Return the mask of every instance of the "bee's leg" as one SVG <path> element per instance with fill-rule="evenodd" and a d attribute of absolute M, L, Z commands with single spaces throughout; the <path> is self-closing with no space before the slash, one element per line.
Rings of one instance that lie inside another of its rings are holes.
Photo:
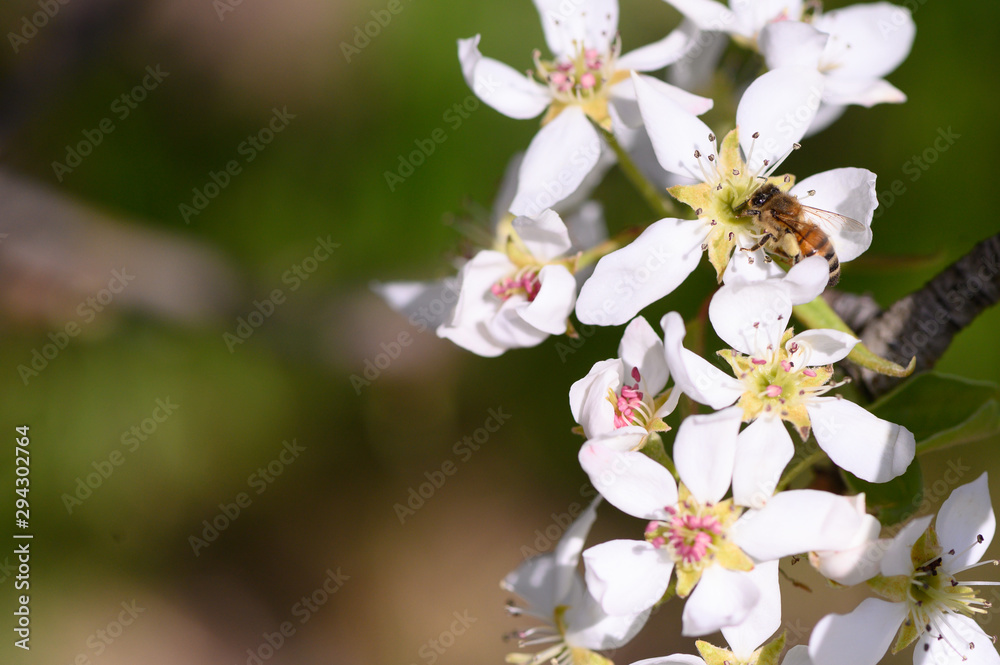
<path fill-rule="evenodd" d="M 741 248 L 741 251 L 756 251 L 762 247 L 763 247 L 765 243 L 769 241 L 773 236 L 769 233 L 765 233 L 755 245 L 749 248 Z"/>
<path fill-rule="evenodd" d="M 791 260 L 793 265 L 798 263 L 805 257 L 802 252 L 793 234 L 789 233 L 784 236 L 780 243 L 780 249 Z"/>

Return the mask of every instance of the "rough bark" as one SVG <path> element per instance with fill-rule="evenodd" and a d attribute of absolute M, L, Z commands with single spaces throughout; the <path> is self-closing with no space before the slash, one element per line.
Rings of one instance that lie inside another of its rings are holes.
<path fill-rule="evenodd" d="M 830 304 L 853 329 L 860 330 L 863 343 L 876 354 L 904 366 L 916 356 L 915 373 L 931 369 L 947 350 L 955 335 L 970 324 L 983 311 L 1000 300 L 1000 232 L 975 246 L 970 252 L 943 270 L 920 289 L 896 302 L 888 309 L 876 314 L 877 306 L 869 297 L 835 294 L 830 297 Z M 859 370 L 855 376 L 873 399 L 886 393 L 904 379 L 880 375 L 868 370 Z"/>

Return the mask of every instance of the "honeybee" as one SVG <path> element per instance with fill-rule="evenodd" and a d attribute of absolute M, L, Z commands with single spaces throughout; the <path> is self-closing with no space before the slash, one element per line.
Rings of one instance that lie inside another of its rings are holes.
<path fill-rule="evenodd" d="M 810 256 L 818 254 L 824 257 L 829 265 L 829 287 L 836 286 L 840 276 L 840 262 L 836 255 L 834 246 L 828 234 L 844 230 L 863 233 L 867 228 L 861 222 L 839 214 L 803 205 L 798 200 L 796 196 L 782 191 L 774 184 L 765 184 L 749 198 L 741 215 L 756 217 L 758 228 L 763 234 L 755 245 L 747 250 L 754 251 L 763 247 L 768 251 L 786 257 L 794 264 Z"/>

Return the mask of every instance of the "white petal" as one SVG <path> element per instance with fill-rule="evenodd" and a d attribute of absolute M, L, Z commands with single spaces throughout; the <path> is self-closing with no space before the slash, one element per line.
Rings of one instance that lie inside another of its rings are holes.
<path fill-rule="evenodd" d="M 825 259 L 820 256 L 813 256 L 803 260 L 791 267 L 782 280 L 782 288 L 786 289 L 793 306 L 810 302 L 817 297 L 824 291 L 829 279 L 829 268 Z"/>
<path fill-rule="evenodd" d="M 526 321 L 524 317 L 529 307 L 533 305 L 522 296 L 514 296 L 501 304 L 500 308 L 493 317 L 485 321 L 485 328 L 487 336 L 505 348 L 528 348 L 538 345 L 551 334 Z M 543 312 L 539 312 L 538 319 L 542 319 Z M 564 327 L 560 332 L 566 331 Z"/>
<path fill-rule="evenodd" d="M 549 261 L 563 254 L 569 250 L 571 245 L 567 227 L 557 213 L 550 209 L 545 209 L 535 217 L 517 216 L 512 223 L 514 229 L 530 254 L 536 259 L 543 261 Z"/>
<path fill-rule="evenodd" d="M 619 358 L 596 362 L 586 376 L 572 384 L 569 395 L 571 411 L 576 422 L 582 426 L 585 436 L 589 439 L 602 434 L 614 432 L 615 407 L 608 399 L 609 391 L 617 394 L 622 385 L 623 365 Z"/>
<path fill-rule="evenodd" d="M 742 419 L 742 408 L 731 407 L 716 413 L 690 416 L 682 422 L 676 436 L 674 446 L 674 462 L 681 480 L 696 499 L 703 503 L 716 503 L 724 497 L 731 483 L 736 452 L 737 436 Z"/>
<path fill-rule="evenodd" d="M 519 310 L 520 317 L 528 324 L 537 329 L 550 334 L 563 334 L 567 328 L 567 319 L 574 309 L 576 292 L 576 280 L 565 266 L 552 264 L 542 267 L 538 277 L 540 286 L 535 299 Z"/>
<path fill-rule="evenodd" d="M 553 616 L 556 607 L 562 600 L 562 596 L 557 590 L 559 586 L 559 574 L 554 554 L 550 552 L 526 560 L 500 582 L 502 588 L 523 598 L 534 612 L 542 616 Z"/>
<path fill-rule="evenodd" d="M 601 497 L 595 497 L 588 506 L 574 521 L 567 529 L 557 544 L 553 552 L 557 563 L 563 573 L 564 578 L 561 582 L 560 587 L 564 592 L 557 597 L 557 600 L 565 596 L 565 592 L 568 588 L 568 578 L 572 576 L 564 571 L 575 571 L 587 537 L 591 528 L 596 520 L 596 511 L 601 502 Z"/>
<path fill-rule="evenodd" d="M 597 211 L 603 212 L 598 203 L 588 200 L 596 187 L 601 184 L 608 170 L 617 163 L 617 158 L 606 142 L 599 141 L 588 146 L 586 150 L 597 149 L 599 152 L 596 165 L 584 178 L 582 183 L 570 194 L 552 207 L 563 216 L 564 221 L 569 229 L 570 237 L 577 249 L 588 248 L 598 243 L 583 244 L 576 244 L 581 238 L 577 238 L 577 231 L 572 227 L 575 222 L 571 221 L 575 213 L 589 204 L 595 205 Z M 601 226 L 599 230 L 602 235 L 598 242 L 606 237 L 606 230 L 603 226 L 603 217 L 600 221 Z"/>
<path fill-rule="evenodd" d="M 764 261 L 766 254 L 762 248 L 752 251 L 748 250 L 756 244 L 756 241 L 751 239 L 747 242 L 740 238 L 737 245 L 737 250 L 733 252 L 723 274 L 723 283 L 728 285 L 749 282 L 755 282 L 767 279 L 778 279 L 784 276 L 785 272 L 773 261 Z"/>
<path fill-rule="evenodd" d="M 794 445 L 782 421 L 778 418 L 759 417 L 738 435 L 733 478 L 733 498 L 736 504 L 756 508 L 762 508 L 772 496 L 785 467 L 794 455 Z"/>
<path fill-rule="evenodd" d="M 804 138 L 811 136 L 825 129 L 831 125 L 843 115 L 847 107 L 843 105 L 836 105 L 823 102 L 817 112 L 817 113 Z"/>
<path fill-rule="evenodd" d="M 699 96 L 650 76 L 636 74 L 635 76 L 673 102 L 679 106 L 682 110 L 694 115 L 701 115 L 713 107 L 714 101 L 710 98 Z M 632 128 L 641 127 L 643 123 L 635 91 L 635 86 L 632 78 L 616 84 L 611 90 L 611 100 L 623 123 L 628 127 Z"/>
<path fill-rule="evenodd" d="M 591 595 L 585 592 L 584 600 L 570 606 L 565 613 L 566 629 L 565 638 L 568 645 L 593 650 L 603 650 L 616 648 L 629 642 L 645 624 L 650 614 L 650 610 L 624 615 L 611 615 L 604 611 L 599 602 Z"/>
<path fill-rule="evenodd" d="M 504 253 L 486 250 L 480 252 L 461 268 L 458 274 L 459 296 L 451 319 L 437 329 L 437 334 L 477 354 L 490 357 L 500 355 L 509 347 L 501 343 L 488 331 L 487 324 L 499 311 L 501 303 L 489 289 L 492 285 L 516 269 Z"/>
<path fill-rule="evenodd" d="M 565 222 L 571 242 L 572 248 L 579 250 L 584 250 L 592 248 L 607 239 L 607 232 L 602 205 L 596 201 L 585 201 L 565 216 Z M 580 189 L 586 188 L 586 183 L 583 184 Z M 599 171 L 600 165 L 595 171 Z M 563 205 L 567 204 L 564 200 Z"/>
<path fill-rule="evenodd" d="M 781 338 L 788 325 L 793 306 L 786 289 L 781 288 L 781 282 L 769 281 L 757 281 L 748 283 L 726 284 L 712 297 L 709 308 L 709 317 L 713 327 L 720 338 L 733 349 L 748 355 L 763 357 L 779 349 Z"/>
<path fill-rule="evenodd" d="M 714 0 L 665 0 L 701 29 L 707 31 L 731 31 L 730 26 L 736 27 L 736 15 L 723 4 Z"/>
<path fill-rule="evenodd" d="M 726 626 L 735 626 L 745 621 L 759 600 L 762 593 L 756 583 L 745 573 L 727 570 L 718 565 L 712 565 L 706 569 L 685 604 L 682 616 L 682 636 L 700 636 L 715 632 Z"/>
<path fill-rule="evenodd" d="M 886 103 L 903 103 L 908 99 L 904 93 L 888 82 L 883 79 L 852 79 L 834 76 L 827 76 L 823 99 L 824 103 L 836 105 L 856 104 L 869 108 L 877 104 Z"/>
<path fill-rule="evenodd" d="M 602 52 L 607 51 L 618 30 L 618 0 L 576 0 L 569 2 L 562 0 L 533 0 L 540 16 L 547 43 L 551 52 L 557 56 L 569 55 L 573 56 L 581 45 L 587 48 L 595 48 Z"/>
<path fill-rule="evenodd" d="M 751 83 L 744 93 L 737 110 L 737 120 L 740 142 L 744 155 L 749 155 L 748 168 L 753 173 L 762 168 L 764 160 L 768 160 L 769 169 L 780 163 L 803 136 L 811 124 L 821 101 L 824 86 L 823 77 L 817 70 L 804 67 L 785 67 L 767 72 Z M 754 142 L 753 133 L 758 133 L 759 137 Z"/>
<path fill-rule="evenodd" d="M 798 21 L 802 18 L 802 8 L 803 0 L 731 0 L 731 5 L 740 28 L 740 34 L 750 37 L 756 36 L 769 22 Z"/>
<path fill-rule="evenodd" d="M 497 225 L 507 215 L 511 203 L 516 193 L 519 169 L 524 157 L 524 152 L 518 152 L 512 156 L 505 167 L 501 182 L 492 204 L 490 212 L 490 237 L 497 237 Z"/>
<path fill-rule="evenodd" d="M 585 540 L 596 518 L 596 508 L 600 501 L 599 496 L 575 520 L 560 539 L 553 552 L 529 559 L 505 577 L 500 586 L 524 598 L 536 612 L 545 616 L 551 615 L 557 605 L 563 604 L 568 597 Z"/>
<path fill-rule="evenodd" d="M 906 428 L 878 418 L 859 405 L 844 399 L 820 397 L 813 400 L 806 405 L 818 444 L 838 466 L 869 482 L 885 482 L 903 473 L 913 459 L 915 451 L 915 441 L 912 433 Z"/>
<path fill-rule="evenodd" d="M 752 571 L 744 573 L 744 577 L 751 580 L 757 587 L 760 592 L 759 599 L 747 619 L 738 625 L 722 628 L 722 633 L 735 655 L 743 662 L 749 662 L 751 654 L 769 638 L 781 625 L 781 600 L 779 582 L 778 561 L 757 564 Z"/>
<path fill-rule="evenodd" d="M 653 417 L 663 418 L 672 413 L 676 408 L 683 393 L 679 390 L 671 390 L 667 398 L 655 412 Z"/>
<path fill-rule="evenodd" d="M 712 298 L 709 308 L 709 317 L 717 334 L 734 349 L 749 355 L 764 355 L 777 348 L 788 325 L 793 305 L 809 302 L 821 293 L 828 282 L 829 270 L 826 260 L 819 255 L 801 261 L 779 277 L 767 280 L 733 281 L 726 283 Z"/>
<path fill-rule="evenodd" d="M 657 548 L 645 541 L 623 540 L 612 540 L 590 548 L 583 553 L 587 587 L 606 612 L 613 615 L 628 615 L 647 609 L 660 600 L 667 588 L 673 568 L 673 562 L 665 548 Z"/>
<path fill-rule="evenodd" d="M 845 358 L 860 341 L 858 338 L 840 331 L 829 329 L 812 329 L 796 335 L 786 343 L 786 347 L 789 351 L 793 348 L 798 347 L 793 355 L 795 367 L 808 366 L 820 366 L 837 362 Z"/>
<path fill-rule="evenodd" d="M 458 54 L 464 77 L 467 83 L 479 99 L 503 114 L 516 119 L 525 119 L 537 116 L 548 107 L 552 100 L 549 90 L 526 75 L 496 60 L 482 56 L 478 48 L 480 34 L 472 38 L 458 40 Z"/>
<path fill-rule="evenodd" d="M 850 542 L 850 546 L 839 550 L 819 550 L 810 554 L 810 562 L 825 577 L 846 586 L 851 586 L 871 578 L 880 572 L 881 560 L 889 542 L 878 538 L 882 526 L 874 516 L 867 514 L 865 504 L 865 494 L 860 494 L 853 497 L 847 497 L 855 509 L 858 519 L 857 529 L 854 539 Z"/>
<path fill-rule="evenodd" d="M 816 569 L 825 577 L 845 586 L 852 586 L 868 580 L 881 572 L 881 562 L 886 546 L 885 542 L 877 538 L 878 529 L 880 525 L 874 517 L 869 515 L 866 524 L 872 536 L 870 540 L 859 546 L 838 552 L 823 552 L 815 555 Z"/>
<path fill-rule="evenodd" d="M 787 651 L 781 665 L 813 665 L 813 664 L 809 657 L 807 645 L 796 645 Z"/>
<path fill-rule="evenodd" d="M 666 189 L 676 184 L 678 176 L 669 173 L 662 168 L 657 159 L 646 129 L 641 123 L 641 117 L 637 115 L 638 128 L 629 128 L 620 123 L 615 125 L 614 131 L 622 146 L 626 149 L 638 168 L 654 186 L 660 189 Z M 613 118 L 617 115 L 618 101 L 613 95 L 609 109 Z M 639 107 L 635 104 L 636 112 Z"/>
<path fill-rule="evenodd" d="M 831 35 L 824 58 L 828 66 L 833 66 L 837 76 L 868 78 L 880 78 L 896 69 L 907 57 L 911 49 L 915 34 L 915 26 L 910 11 L 903 7 L 885 2 L 867 4 L 858 4 L 819 15 L 814 22 L 816 28 Z"/>
<path fill-rule="evenodd" d="M 996 527 L 996 518 L 991 504 L 987 473 L 983 472 L 976 480 L 955 489 L 939 510 L 935 526 L 941 546 L 945 552 L 953 550 L 957 553 L 953 556 L 945 555 L 947 571 L 956 571 L 980 560 L 992 541 Z M 972 546 L 979 536 L 984 540 L 980 543 Z"/>
<path fill-rule="evenodd" d="M 662 39 L 624 54 L 619 58 L 617 64 L 618 68 L 624 70 L 629 69 L 639 71 L 655 71 L 674 63 L 685 55 L 695 44 L 691 30 L 679 28 L 672 31 Z"/>
<path fill-rule="evenodd" d="M 849 499 L 826 492 L 815 490 L 790 490 L 781 492 L 772 497 L 763 509 L 747 511 L 733 527 L 733 540 L 749 555 L 760 561 L 765 561 L 816 550 L 838 550 L 850 546 L 856 535 L 861 520 Z"/>
<path fill-rule="evenodd" d="M 600 138 L 581 108 L 575 106 L 564 109 L 557 117 L 540 129 L 529 145 L 520 169 L 517 194 L 511 204 L 509 211 L 516 215 L 534 216 L 564 200 L 577 190 L 597 164 L 602 151 Z"/>
<path fill-rule="evenodd" d="M 658 657 L 646 659 L 632 663 L 631 665 L 706 665 L 704 660 L 695 656 L 686 654 L 672 654 L 674 655 L 663 657 Z"/>
<path fill-rule="evenodd" d="M 706 89 L 711 87 L 711 81 L 720 60 L 730 41 L 728 33 L 719 31 L 703 31 L 689 19 L 685 18 L 678 28 L 691 31 L 695 45 L 686 56 L 668 68 L 667 79 L 673 84 L 689 90 Z"/>
<path fill-rule="evenodd" d="M 906 605 L 902 603 L 891 603 L 877 598 L 867 598 L 853 611 L 847 615 L 830 614 L 822 618 L 813 629 L 809 644 L 809 655 L 814 665 L 876 665 L 886 652 L 907 612 Z"/>
<path fill-rule="evenodd" d="M 666 386 L 669 374 L 665 359 L 662 341 L 643 316 L 639 316 L 632 320 L 626 328 L 619 346 L 618 353 L 624 364 L 625 383 L 633 384 L 634 380 L 631 375 L 632 368 L 638 368 L 641 377 L 640 388 L 652 397 L 660 393 Z"/>
<path fill-rule="evenodd" d="M 480 356 L 487 357 L 495 357 L 504 353 L 509 347 L 503 345 L 489 335 L 484 326 L 479 325 L 466 328 L 460 327 L 442 326 L 437 329 L 437 336 L 450 340 L 457 345 Z"/>
<path fill-rule="evenodd" d="M 783 21 L 769 24 L 762 29 L 758 38 L 758 47 L 769 69 L 775 69 L 787 66 L 801 66 L 819 69 L 819 63 L 829 36 L 808 24 L 796 21 Z"/>
<path fill-rule="evenodd" d="M 674 479 L 667 469 L 640 452 L 617 452 L 597 442 L 586 442 L 578 455 L 581 465 L 590 478 L 593 485 L 612 505 L 633 516 L 645 519 L 666 519 L 666 508 L 675 506 L 677 501 L 677 489 Z"/>
<path fill-rule="evenodd" d="M 642 426 L 630 425 L 617 428 L 588 440 L 589 444 L 596 444 L 614 452 L 632 452 L 640 450 L 650 433 Z"/>
<path fill-rule="evenodd" d="M 696 267 L 702 255 L 701 245 L 707 234 L 706 226 L 698 220 L 683 220 L 667 218 L 658 221 L 646 228 L 641 235 L 628 245 L 601 258 L 595 267 L 594 272 L 581 289 L 576 310 L 577 315 L 582 323 L 602 325 L 617 325 L 627 322 L 642 309 L 673 291 Z"/>
<path fill-rule="evenodd" d="M 714 133 L 707 125 L 665 93 L 661 87 L 650 83 L 643 77 L 633 74 L 632 79 L 634 84 L 640 112 L 659 162 L 663 168 L 669 172 L 692 178 L 697 181 L 706 180 L 700 161 L 694 155 L 696 150 L 700 152 L 703 159 L 716 154 L 716 142 L 708 137 Z"/>
<path fill-rule="evenodd" d="M 934 665 L 946 663 L 960 663 L 964 665 L 1000 665 L 1000 657 L 991 637 L 987 635 L 973 618 L 950 613 L 943 616 L 942 621 L 948 626 L 942 631 L 948 639 L 940 640 L 933 636 L 923 636 L 914 648 L 914 665 Z M 925 652 L 924 648 L 925 644 L 930 646 Z"/>
<path fill-rule="evenodd" d="M 903 575 L 910 576 L 914 571 L 914 565 L 911 557 L 912 547 L 923 534 L 934 517 L 929 515 L 914 520 L 905 525 L 889 543 L 881 560 L 881 574 L 885 576 Z"/>
<path fill-rule="evenodd" d="M 668 365 L 674 378 L 675 387 L 699 403 L 706 404 L 715 409 L 720 409 L 734 403 L 743 392 L 742 384 L 682 345 L 685 332 L 683 321 L 678 313 L 670 312 L 661 319 L 661 327 L 664 331 L 664 347 Z"/>
<path fill-rule="evenodd" d="M 373 283 L 371 288 L 387 302 L 392 309 L 409 317 L 409 322 L 421 332 L 428 328 L 435 328 L 448 320 L 459 295 L 458 279 L 454 278 L 427 282 L 403 282 Z"/>
<path fill-rule="evenodd" d="M 871 222 L 878 203 L 875 186 L 876 175 L 867 169 L 857 168 L 838 168 L 811 176 L 797 183 L 789 192 L 801 197 L 812 191 L 816 193 L 803 200 L 804 204 L 854 219 L 866 227 L 865 231 L 850 231 L 843 227 L 832 233 L 826 230 L 835 247 L 838 259 L 842 262 L 853 260 L 868 248 L 872 241 Z"/>

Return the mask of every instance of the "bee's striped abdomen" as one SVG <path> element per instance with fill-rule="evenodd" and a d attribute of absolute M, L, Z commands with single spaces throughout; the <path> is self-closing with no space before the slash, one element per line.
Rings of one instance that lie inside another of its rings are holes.
<path fill-rule="evenodd" d="M 832 287 L 838 283 L 840 276 L 840 262 L 836 255 L 834 247 L 828 236 L 818 228 L 813 227 L 803 232 L 797 230 L 795 234 L 804 257 L 820 254 L 829 263 L 829 280 L 827 286 Z"/>

